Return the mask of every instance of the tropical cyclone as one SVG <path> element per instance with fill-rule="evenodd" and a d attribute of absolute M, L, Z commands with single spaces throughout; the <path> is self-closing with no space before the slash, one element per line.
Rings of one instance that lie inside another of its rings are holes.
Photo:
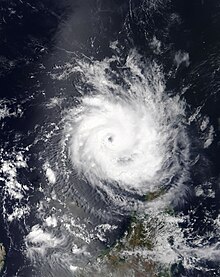
<path fill-rule="evenodd" d="M 160 126 L 153 119 L 150 111 L 147 107 L 147 103 L 140 103 L 134 100 L 129 102 L 119 99 L 117 101 L 99 96 L 93 97 L 85 97 L 80 108 L 76 110 L 76 119 L 74 123 L 75 127 L 75 136 L 73 136 L 70 148 L 71 150 L 74 164 L 80 171 L 84 172 L 89 179 L 111 180 L 129 186 L 140 186 L 143 182 L 152 180 L 158 170 L 161 168 L 165 151 L 164 146 L 164 138 L 161 134 Z"/>
<path fill-rule="evenodd" d="M 116 72 L 110 67 L 115 57 L 91 64 L 81 61 L 78 66 L 70 71 L 79 71 L 84 74 L 84 78 L 95 91 L 88 95 L 83 92 L 78 105 L 68 111 L 66 119 L 65 133 L 73 166 L 78 174 L 83 174 L 92 185 L 99 185 L 107 182 L 119 185 L 122 189 L 140 192 L 153 191 L 164 179 L 168 180 L 178 172 L 184 168 L 184 164 L 188 156 L 188 140 L 184 125 L 185 108 L 183 102 L 177 97 L 169 98 L 164 91 L 165 87 L 160 67 L 155 64 L 146 64 L 141 62 L 141 58 L 136 52 L 132 52 L 128 57 L 124 66 L 127 71 Z M 120 77 L 122 82 L 117 81 Z"/>

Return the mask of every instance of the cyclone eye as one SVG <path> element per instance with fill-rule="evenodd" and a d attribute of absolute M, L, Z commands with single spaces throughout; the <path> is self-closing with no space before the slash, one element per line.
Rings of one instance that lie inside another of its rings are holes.
<path fill-rule="evenodd" d="M 107 138 L 108 142 L 112 143 L 113 142 L 113 138 L 114 137 L 110 136 Z"/>

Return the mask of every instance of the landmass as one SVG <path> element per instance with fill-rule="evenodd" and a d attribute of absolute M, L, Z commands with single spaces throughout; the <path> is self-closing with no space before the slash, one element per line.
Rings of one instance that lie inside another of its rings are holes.
<path fill-rule="evenodd" d="M 0 244 L 0 272 L 1 272 L 4 266 L 5 259 L 6 253 L 5 248 L 1 242 Z"/>

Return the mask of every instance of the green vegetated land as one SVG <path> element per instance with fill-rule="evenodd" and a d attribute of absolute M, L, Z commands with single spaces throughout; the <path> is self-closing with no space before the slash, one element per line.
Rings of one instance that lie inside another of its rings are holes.
<path fill-rule="evenodd" d="M 157 237 L 162 235 L 161 231 L 166 226 L 165 219 L 168 217 L 175 217 L 173 209 L 171 207 L 167 207 L 157 215 L 150 215 L 146 214 L 141 216 L 136 214 L 132 217 L 128 228 L 124 235 L 116 244 L 103 254 L 103 258 L 106 263 L 109 270 L 112 274 L 111 276 L 116 276 L 155 277 L 169 277 L 178 276 L 174 273 L 179 270 L 180 264 L 176 264 L 172 265 L 168 264 L 162 264 L 153 259 L 151 255 L 154 252 L 157 241 Z M 144 196 L 144 201 L 153 201 L 167 193 L 162 189 L 152 192 L 151 192 Z"/>
<path fill-rule="evenodd" d="M 130 275 L 132 271 L 132 276 L 139 277 L 143 276 L 150 277 L 171 277 L 171 271 L 169 266 L 167 267 L 159 263 L 148 257 L 148 253 L 153 251 L 155 243 L 156 233 L 161 224 L 156 218 L 145 218 L 141 220 L 134 216 L 128 229 L 123 238 L 118 241 L 114 247 L 110 249 L 108 253 L 105 254 L 105 259 L 107 263 L 110 270 L 115 273 L 115 276 L 125 276 L 126 271 Z"/>
<path fill-rule="evenodd" d="M 3 245 L 3 244 L 0 243 L 0 272 L 1 272 L 4 266 L 5 259 L 6 253 L 5 249 Z"/>

